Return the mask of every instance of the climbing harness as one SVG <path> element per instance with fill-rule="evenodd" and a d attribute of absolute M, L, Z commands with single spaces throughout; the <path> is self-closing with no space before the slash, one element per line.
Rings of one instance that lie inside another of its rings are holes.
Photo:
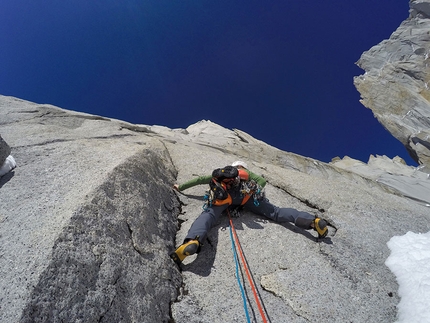
<path fill-rule="evenodd" d="M 244 303 L 244 308 L 247 320 L 248 323 L 250 323 L 249 313 L 247 306 L 247 301 L 244 289 L 240 281 L 239 274 L 239 267 L 240 265 L 237 259 L 237 254 L 239 254 L 240 258 L 250 286 L 252 290 L 259 312 L 264 323 L 270 322 L 270 320 L 260 295 L 256 287 L 255 286 L 255 282 L 250 271 L 244 254 L 237 235 L 229 210 L 227 212 L 229 217 L 230 227 L 230 235 L 232 243 L 233 252 L 235 260 L 236 266 L 236 275 L 240 289 L 242 294 L 242 298 Z"/>
<path fill-rule="evenodd" d="M 232 186 L 236 185 L 240 185 L 240 193 L 243 198 L 241 205 L 243 205 L 252 197 L 255 206 L 259 206 L 261 200 L 265 198 L 265 192 L 263 188 L 258 183 L 253 180 L 246 181 L 237 179 L 231 183 Z M 229 188 L 224 182 L 216 186 L 213 184 L 214 180 L 211 181 L 210 189 L 206 191 L 204 198 L 205 203 L 203 205 L 204 210 L 213 205 L 217 206 L 227 204 L 232 205 L 232 199 L 230 195 L 225 191 L 225 195 L 220 193 L 222 189 L 226 190 Z"/>

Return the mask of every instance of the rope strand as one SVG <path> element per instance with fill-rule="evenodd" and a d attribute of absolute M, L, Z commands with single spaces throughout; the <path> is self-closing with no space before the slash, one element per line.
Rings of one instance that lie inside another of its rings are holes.
<path fill-rule="evenodd" d="M 247 306 L 247 302 L 244 289 L 241 283 L 239 273 L 239 262 L 237 258 L 237 255 L 234 241 L 233 237 L 232 228 L 230 225 L 230 235 L 232 244 L 232 248 L 235 262 L 236 266 L 236 276 L 239 287 L 241 291 L 245 313 L 247 320 L 248 323 L 252 322 L 250 320 L 248 309 Z"/>
<path fill-rule="evenodd" d="M 267 310 L 263 301 L 262 298 L 261 294 L 257 288 L 256 291 L 260 300 L 261 300 L 261 303 L 267 318 L 268 322 L 271 323 L 271 320 Z M 255 279 L 253 274 L 251 270 L 250 273 L 249 271 L 252 280 L 254 284 L 255 286 L 256 284 Z M 244 253 L 243 253 L 244 257 L 244 259 L 249 269 L 249 263 Z M 243 273 L 242 272 L 242 277 L 243 277 Z M 243 252 L 243 250 L 241 251 Z M 243 279 L 245 278 L 241 278 Z M 255 318 L 255 315 L 254 316 Z"/>
<path fill-rule="evenodd" d="M 259 297 L 257 293 L 256 288 L 250 273 L 249 269 L 245 260 L 244 254 L 237 236 L 232 219 L 230 215 L 230 212 L 228 211 L 229 218 L 231 231 L 235 241 L 236 241 L 236 245 L 246 274 L 250 285 L 261 316 L 263 320 L 264 323 L 268 323 L 265 313 L 263 310 Z"/>

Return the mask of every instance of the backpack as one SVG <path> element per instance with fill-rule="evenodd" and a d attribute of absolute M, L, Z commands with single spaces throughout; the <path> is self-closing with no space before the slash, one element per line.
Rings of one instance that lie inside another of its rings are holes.
<path fill-rule="evenodd" d="M 228 182 L 237 178 L 240 178 L 240 190 L 244 197 L 241 205 L 243 205 L 252 197 L 254 201 L 254 205 L 259 206 L 259 201 L 265 198 L 264 189 L 254 180 L 250 180 L 248 171 L 238 169 L 232 166 L 225 166 L 227 167 L 215 169 L 212 173 L 212 178 L 209 184 L 209 188 L 204 198 L 206 201 L 202 208 L 205 209 L 213 205 L 223 205 L 227 204 L 231 205 L 232 199 L 227 190 Z"/>
<path fill-rule="evenodd" d="M 206 202 L 203 208 L 210 206 L 217 201 L 225 201 L 220 204 L 231 203 L 231 196 L 229 200 L 229 195 L 227 191 L 227 186 L 226 182 L 235 179 L 239 174 L 238 170 L 232 166 L 225 166 L 227 167 L 219 168 L 215 169 L 212 173 L 212 178 L 209 184 L 209 189 L 206 194 L 205 197 Z"/>
<path fill-rule="evenodd" d="M 228 194 L 226 190 L 226 186 L 224 183 L 220 182 L 219 182 L 214 178 L 212 178 L 209 184 L 210 189 L 211 197 L 213 200 L 224 200 L 228 198 Z"/>
<path fill-rule="evenodd" d="M 215 169 L 212 173 L 212 177 L 216 179 L 219 182 L 221 182 L 226 179 L 231 179 L 236 178 L 239 174 L 239 172 L 237 168 L 233 166 L 225 166 L 227 167 L 219 168 Z"/>
<path fill-rule="evenodd" d="M 226 185 L 224 182 L 235 178 L 239 175 L 237 168 L 230 166 L 225 166 L 227 167 L 215 169 L 212 173 L 212 178 L 209 184 L 212 195 L 215 200 L 225 200 L 228 196 L 226 189 Z"/>

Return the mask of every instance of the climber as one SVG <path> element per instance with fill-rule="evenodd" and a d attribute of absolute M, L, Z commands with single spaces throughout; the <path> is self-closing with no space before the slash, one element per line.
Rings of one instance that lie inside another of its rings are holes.
<path fill-rule="evenodd" d="M 263 189 L 266 184 L 266 179 L 249 171 L 246 163 L 242 161 L 235 161 L 231 166 L 227 166 L 223 168 L 214 170 L 212 175 L 197 177 L 181 185 L 176 184 L 172 187 L 178 191 L 182 191 L 194 186 L 204 184 L 210 184 L 211 189 L 207 195 L 207 203 L 199 217 L 194 221 L 183 243 L 170 255 L 175 262 L 179 265 L 188 256 L 194 254 L 199 251 L 200 247 L 205 240 L 208 232 L 215 224 L 222 213 L 228 208 L 242 207 L 247 210 L 279 223 L 288 222 L 293 222 L 296 226 L 306 230 L 313 229 L 318 233 L 318 238 L 324 238 L 328 232 L 326 220 L 316 217 L 306 212 L 301 212 L 292 208 L 280 208 L 272 204 L 265 198 Z"/>

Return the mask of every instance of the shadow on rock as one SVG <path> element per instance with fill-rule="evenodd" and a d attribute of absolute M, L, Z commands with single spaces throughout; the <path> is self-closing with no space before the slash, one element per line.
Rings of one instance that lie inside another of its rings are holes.
<path fill-rule="evenodd" d="M 320 242 L 328 244 L 333 244 L 333 243 L 330 237 L 320 238 L 317 237 L 313 235 L 307 230 L 302 229 L 290 223 L 282 223 L 281 225 L 287 229 L 295 233 L 303 235 L 305 237 L 310 240 L 314 242 Z"/>
<path fill-rule="evenodd" d="M 209 276 L 213 267 L 215 259 L 217 249 L 218 241 L 219 234 L 218 233 L 220 228 L 219 226 L 212 229 L 209 236 L 206 239 L 199 252 L 193 262 L 186 264 L 182 264 L 181 269 L 183 271 L 188 271 L 200 276 L 205 277 Z"/>
<path fill-rule="evenodd" d="M 0 178 L 0 189 L 10 180 L 12 179 L 14 175 L 14 171 L 10 171 L 12 172 L 9 172 Z"/>

